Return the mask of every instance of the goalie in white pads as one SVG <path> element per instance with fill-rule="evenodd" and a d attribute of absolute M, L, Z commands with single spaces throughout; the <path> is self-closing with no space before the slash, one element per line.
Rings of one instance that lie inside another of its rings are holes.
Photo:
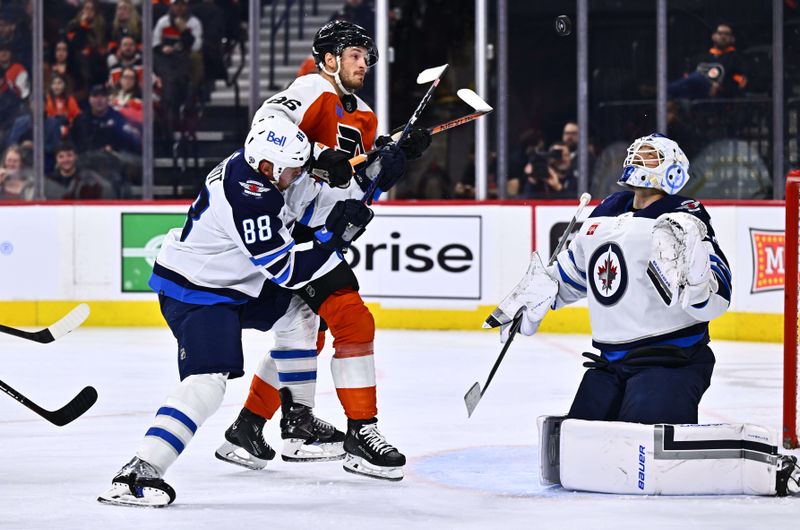
<path fill-rule="evenodd" d="M 726 259 L 715 238 L 708 213 L 699 202 L 676 194 L 689 181 L 689 162 L 675 141 L 656 134 L 637 139 L 629 148 L 620 184 L 630 189 L 607 196 L 583 224 L 568 248 L 560 252 L 552 267 L 534 266 L 499 307 L 510 321 L 518 308 L 525 307 L 522 332 L 530 335 L 550 307 L 557 308 L 587 297 L 594 346 L 601 354 L 585 353 L 590 361 L 567 417 L 580 419 L 648 423 L 696 423 L 699 400 L 709 385 L 715 360 L 709 344 L 708 322 L 726 311 L 731 297 L 731 273 Z M 535 253 L 531 261 L 539 261 Z"/>
<path fill-rule="evenodd" d="M 778 456 L 774 436 L 761 427 L 734 425 L 705 426 L 653 424 L 697 424 L 699 401 L 709 385 L 715 360 L 709 344 L 708 322 L 726 312 L 731 297 L 732 277 L 726 258 L 716 240 L 709 215 L 698 201 L 677 195 L 689 180 L 689 162 L 677 143 L 659 134 L 638 138 L 629 148 L 619 183 L 630 190 L 612 194 L 593 210 L 567 249 L 559 253 L 553 267 L 534 266 L 499 306 L 506 329 L 517 310 L 524 308 L 521 332 L 532 335 L 549 307 L 557 308 L 587 297 L 594 346 L 601 353 L 584 353 L 587 369 L 566 418 L 549 418 L 542 430 L 543 480 L 574 489 L 615 493 L 772 493 L 785 491 L 796 468 L 794 458 Z M 716 477 L 709 472 L 705 483 L 696 476 L 716 466 L 726 469 Z M 671 470 L 677 460 L 691 461 L 679 471 Z M 535 252 L 531 262 L 541 262 Z M 639 472 L 646 474 L 640 484 Z"/>

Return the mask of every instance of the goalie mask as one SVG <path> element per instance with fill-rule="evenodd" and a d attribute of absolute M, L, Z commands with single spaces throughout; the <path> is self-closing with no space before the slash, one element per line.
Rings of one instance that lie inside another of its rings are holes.
<path fill-rule="evenodd" d="M 689 161 L 677 143 L 660 134 L 652 134 L 635 140 L 627 150 L 627 155 L 623 164 L 624 170 L 617 183 L 625 187 L 643 188 L 651 188 L 661 190 L 670 195 L 677 194 L 687 183 L 690 177 L 689 172 Z"/>
<path fill-rule="evenodd" d="M 302 168 L 307 164 L 311 154 L 311 145 L 306 135 L 293 123 L 286 118 L 275 116 L 269 116 L 258 121 L 249 132 L 244 145 L 244 154 L 247 164 L 260 174 L 259 167 L 263 160 L 273 163 L 272 180 L 273 184 L 277 185 L 285 169 Z"/>
<path fill-rule="evenodd" d="M 347 21 L 335 20 L 326 24 L 319 29 L 314 37 L 312 47 L 312 54 L 315 62 L 322 71 L 334 77 L 338 87 L 344 94 L 349 95 L 353 93 L 342 85 L 340 77 L 341 65 L 341 54 L 346 48 L 353 47 L 365 48 L 367 54 L 366 61 L 368 69 L 378 62 L 378 52 L 374 42 L 363 27 Z M 325 67 L 324 61 L 326 52 L 336 56 L 337 68 L 335 72 L 328 71 Z"/>

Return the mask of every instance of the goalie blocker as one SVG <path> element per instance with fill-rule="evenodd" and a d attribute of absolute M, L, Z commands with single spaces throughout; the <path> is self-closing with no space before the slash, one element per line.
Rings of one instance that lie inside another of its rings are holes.
<path fill-rule="evenodd" d="M 564 489 L 617 494 L 678 495 L 715 494 L 782 495 L 797 494 L 800 471 L 795 457 L 778 454 L 776 433 L 764 427 L 749 424 L 653 425 L 633 423 L 579 420 L 553 416 L 539 417 L 541 482 L 545 485 L 561 485 Z"/>

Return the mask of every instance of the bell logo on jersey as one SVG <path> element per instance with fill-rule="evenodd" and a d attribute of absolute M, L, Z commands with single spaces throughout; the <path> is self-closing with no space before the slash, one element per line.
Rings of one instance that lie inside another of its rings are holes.
<path fill-rule="evenodd" d="M 245 182 L 240 182 L 240 184 L 244 189 L 244 194 L 256 197 L 261 197 L 262 194 L 270 191 L 270 188 L 265 187 L 263 183 L 253 180 L 248 180 Z"/>
<path fill-rule="evenodd" d="M 275 145 L 283 147 L 286 142 L 286 136 L 277 136 L 273 131 L 269 131 L 266 140 L 270 142 L 275 144 Z"/>
<path fill-rule="evenodd" d="M 591 277 L 586 278 L 596 300 L 602 305 L 611 306 L 618 302 L 625 292 L 628 281 L 628 273 L 623 254 L 621 249 L 615 242 L 602 245 L 595 250 L 589 261 L 588 271 L 591 271 Z"/>

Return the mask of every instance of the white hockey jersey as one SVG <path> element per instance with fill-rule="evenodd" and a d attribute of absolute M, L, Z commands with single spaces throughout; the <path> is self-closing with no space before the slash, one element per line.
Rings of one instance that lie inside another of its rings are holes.
<path fill-rule="evenodd" d="M 715 238 L 708 213 L 698 201 L 679 196 L 666 196 L 638 212 L 632 210 L 633 192 L 625 191 L 609 195 L 583 224 L 568 248 L 559 254 L 550 272 L 559 282 L 556 308 L 587 296 L 594 346 L 610 361 L 622 359 L 630 350 L 644 346 L 665 345 L 688 347 L 708 340 L 708 322 L 726 311 L 731 299 L 731 274 L 728 263 Z M 707 301 L 682 309 L 679 304 L 669 308 L 658 286 L 646 273 L 651 249 L 651 232 L 658 216 L 672 212 L 684 212 L 694 215 L 707 225 L 708 235 L 705 241 L 711 259 L 711 269 L 717 280 L 718 288 Z"/>
<path fill-rule="evenodd" d="M 310 243 L 296 244 L 288 229 L 296 218 L 297 208 L 293 210 L 276 187 L 247 164 L 240 149 L 217 165 L 207 176 L 204 188 L 190 208 L 184 228 L 171 230 L 166 236 L 157 258 L 149 284 L 154 291 L 184 302 L 205 305 L 220 303 L 242 303 L 259 295 L 266 278 L 282 287 L 297 289 L 335 268 L 343 260 L 337 253 L 317 247 Z M 287 196 L 294 194 L 297 204 L 307 203 L 304 193 L 314 194 L 314 182 L 303 174 Z"/>

